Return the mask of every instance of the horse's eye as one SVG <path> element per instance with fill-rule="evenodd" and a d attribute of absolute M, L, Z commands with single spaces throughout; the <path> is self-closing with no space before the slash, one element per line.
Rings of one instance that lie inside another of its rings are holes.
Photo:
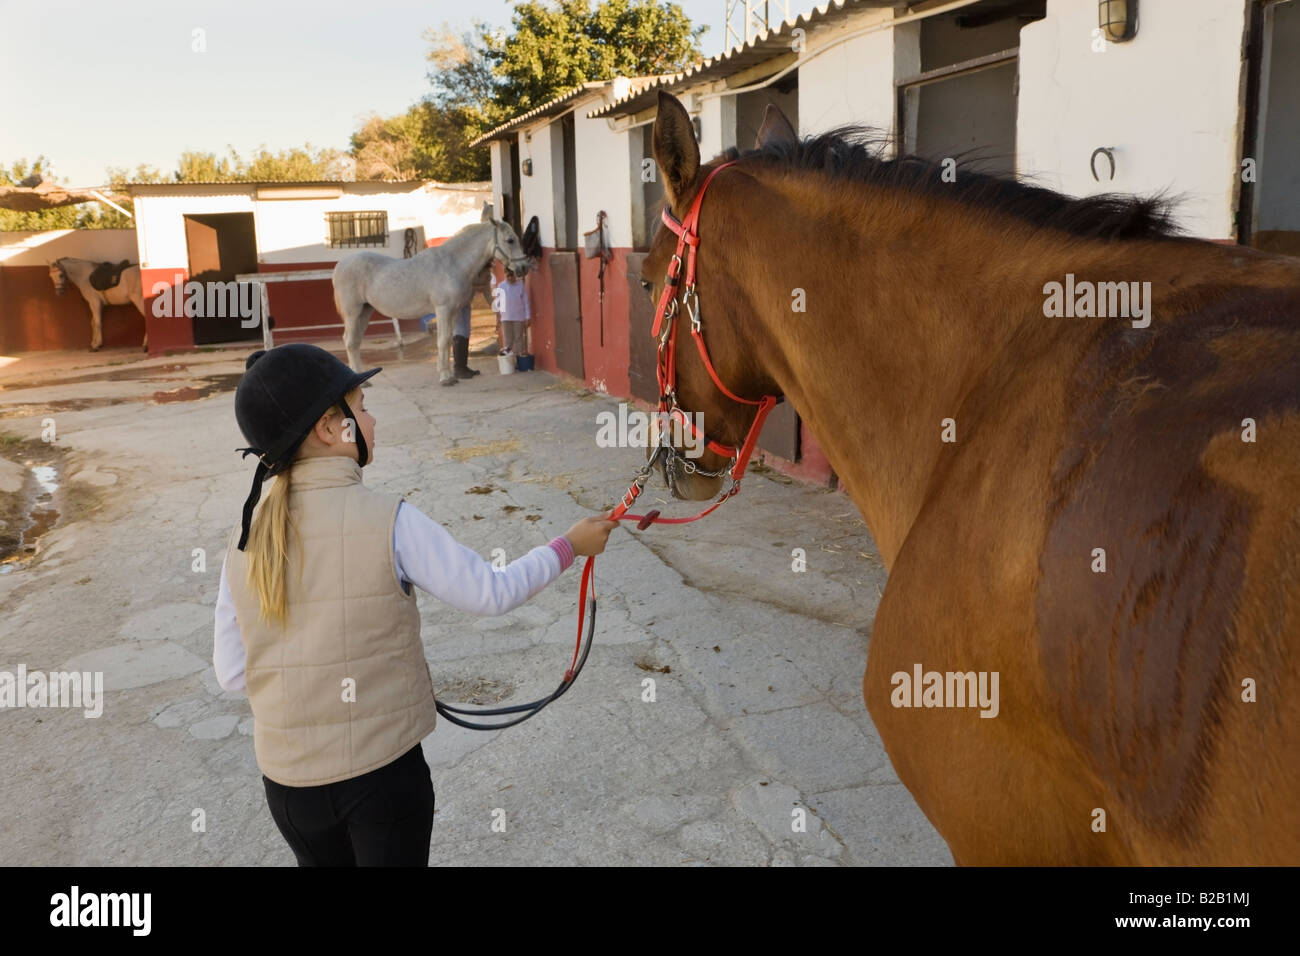
<path fill-rule="evenodd" d="M 653 287 L 653 283 L 649 280 L 641 279 L 640 283 L 644 289 L 648 292 L 652 291 Z"/>

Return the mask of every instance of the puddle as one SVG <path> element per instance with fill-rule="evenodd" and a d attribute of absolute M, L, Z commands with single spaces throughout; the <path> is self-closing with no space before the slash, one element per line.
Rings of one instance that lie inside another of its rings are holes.
<path fill-rule="evenodd" d="M 131 401 L 138 401 L 143 399 L 118 398 L 72 399 L 55 400 L 46 402 L 13 404 L 0 409 L 0 419 L 26 418 L 58 411 L 78 411 L 121 404 Z"/>
<path fill-rule="evenodd" d="M 149 402 L 153 404 L 165 404 L 196 401 L 220 392 L 235 390 L 243 373 L 223 373 L 200 377 L 165 377 L 153 381 L 185 381 L 191 384 L 168 390 L 156 391 L 146 395 L 87 398 L 57 399 L 44 402 L 17 403 L 0 408 L 0 420 L 32 417 L 62 411 L 80 411 L 130 403 Z M 73 380 L 69 379 L 47 384 L 60 385 Z M 134 379 L 140 377 L 137 373 L 123 378 Z"/>
<path fill-rule="evenodd" d="M 34 555 L 39 539 L 56 525 L 61 513 L 52 506 L 54 494 L 60 487 L 58 467 L 53 464 L 33 464 L 29 460 L 26 464 L 29 479 L 24 493 L 9 496 L 0 515 L 0 574 L 6 574 L 20 568 Z"/>
<path fill-rule="evenodd" d="M 206 377 L 198 386 L 184 386 L 169 390 L 154 392 L 150 401 L 155 404 L 166 404 L 196 401 L 210 396 L 218 392 L 232 390 L 236 388 L 243 373 L 229 373 Z"/>
<path fill-rule="evenodd" d="M 76 375 L 62 376 L 42 379 L 16 380 L 7 384 L 4 389 L 51 387 L 68 384 L 77 384 L 107 381 L 127 381 L 141 379 L 172 381 L 192 381 L 195 377 L 193 369 L 183 364 L 169 364 L 147 367 L 136 367 L 134 363 L 128 363 L 124 366 L 113 366 Z"/>

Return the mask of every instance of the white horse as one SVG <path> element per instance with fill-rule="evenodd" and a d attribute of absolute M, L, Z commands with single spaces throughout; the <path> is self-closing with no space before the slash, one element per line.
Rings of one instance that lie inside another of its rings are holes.
<path fill-rule="evenodd" d="M 62 296 L 69 281 L 77 287 L 89 306 L 91 315 L 91 351 L 98 351 L 102 346 L 102 313 L 105 305 L 118 305 L 133 304 L 143 317 L 147 318 L 143 301 L 141 276 L 139 265 L 131 265 L 122 272 L 117 285 L 105 291 L 100 291 L 92 287 L 89 281 L 90 274 L 100 264 L 95 261 L 70 257 L 63 257 L 49 262 L 49 274 L 57 295 Z M 147 331 L 141 347 L 147 351 Z"/>
<path fill-rule="evenodd" d="M 511 226 L 491 217 L 490 208 L 485 206 L 482 222 L 464 227 L 439 246 L 426 249 L 409 259 L 397 259 L 373 252 L 356 252 L 342 258 L 336 266 L 332 277 L 336 307 L 344 323 L 344 341 L 350 367 L 361 372 L 360 342 L 375 309 L 395 319 L 422 317 L 431 313 L 437 313 L 439 379 L 442 385 L 458 384 L 450 361 L 454 318 L 471 302 L 476 281 L 494 258 L 519 275 L 525 273 L 531 264 Z"/>

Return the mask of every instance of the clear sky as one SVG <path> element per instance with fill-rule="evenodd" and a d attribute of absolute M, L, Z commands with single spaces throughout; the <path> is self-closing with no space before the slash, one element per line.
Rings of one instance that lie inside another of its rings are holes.
<path fill-rule="evenodd" d="M 46 155 L 57 178 L 78 185 L 101 185 L 108 166 L 133 168 L 141 162 L 170 173 L 184 150 L 225 153 L 231 145 L 245 158 L 263 144 L 272 151 L 305 145 L 345 149 L 362 116 L 400 113 L 428 92 L 425 28 L 468 28 L 474 18 L 508 28 L 512 4 L 503 0 L 47 0 L 0 0 L 0 164 Z M 706 57 L 723 52 L 725 0 L 677 0 L 694 23 L 710 27 L 701 42 Z M 194 29 L 204 30 L 207 52 L 192 51 Z M 790 0 L 791 16 L 811 10 L 812 0 Z"/>

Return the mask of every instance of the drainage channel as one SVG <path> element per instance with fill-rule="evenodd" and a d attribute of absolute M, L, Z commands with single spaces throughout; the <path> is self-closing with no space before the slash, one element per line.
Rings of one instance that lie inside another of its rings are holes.
<path fill-rule="evenodd" d="M 57 525 L 61 513 L 55 506 L 54 497 L 60 486 L 61 477 L 58 462 L 29 460 L 24 465 L 26 473 L 20 491 L 4 495 L 0 505 L 0 576 L 22 568 L 35 554 L 39 539 Z"/>

